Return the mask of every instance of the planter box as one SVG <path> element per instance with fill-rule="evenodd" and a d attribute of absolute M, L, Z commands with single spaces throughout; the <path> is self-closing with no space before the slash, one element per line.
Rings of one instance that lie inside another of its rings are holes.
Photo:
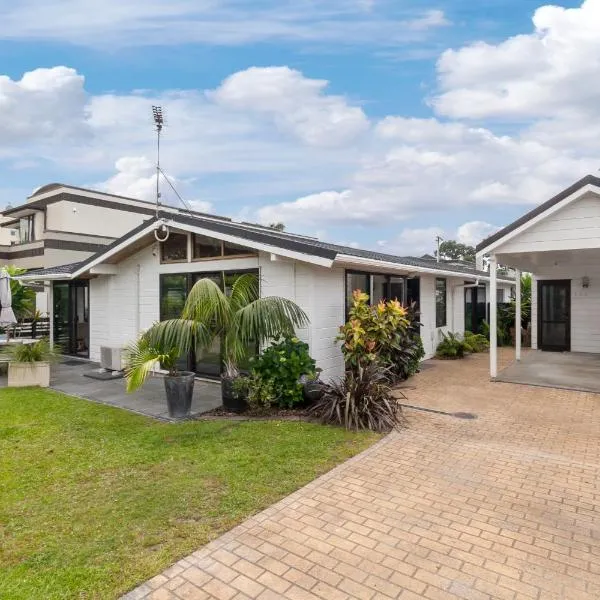
<path fill-rule="evenodd" d="M 10 362 L 8 369 L 8 387 L 27 387 L 32 386 L 49 387 L 50 379 L 50 364 L 46 362 L 20 363 L 16 362 Z"/>

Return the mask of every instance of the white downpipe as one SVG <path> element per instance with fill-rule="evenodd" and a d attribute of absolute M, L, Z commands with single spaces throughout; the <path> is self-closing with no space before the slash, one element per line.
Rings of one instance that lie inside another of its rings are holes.
<path fill-rule="evenodd" d="M 521 346 L 522 342 L 521 337 L 522 337 L 521 318 L 522 309 L 521 302 L 521 271 L 517 269 L 515 272 L 516 282 L 516 296 L 515 319 L 515 355 L 516 361 L 521 361 Z"/>
<path fill-rule="evenodd" d="M 497 260 L 495 255 L 492 255 L 489 260 L 490 276 L 490 377 L 494 380 L 497 376 Z"/>

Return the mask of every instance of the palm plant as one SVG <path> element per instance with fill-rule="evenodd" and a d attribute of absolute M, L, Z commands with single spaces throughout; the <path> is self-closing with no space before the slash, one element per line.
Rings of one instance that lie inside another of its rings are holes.
<path fill-rule="evenodd" d="M 187 298 L 180 318 L 155 323 L 129 351 L 128 386 L 134 389 L 142 384 L 156 361 L 161 361 L 165 367 L 176 364 L 177 358 L 193 350 L 197 352 L 209 347 L 215 339 L 220 339 L 225 378 L 234 378 L 239 375 L 239 365 L 247 356 L 249 346 L 283 335 L 293 335 L 295 327 L 305 326 L 308 322 L 307 314 L 293 301 L 279 297 L 260 297 L 258 277 L 253 274 L 244 274 L 236 279 L 229 294 L 224 293 L 218 284 L 211 279 L 200 279 L 192 288 Z"/>

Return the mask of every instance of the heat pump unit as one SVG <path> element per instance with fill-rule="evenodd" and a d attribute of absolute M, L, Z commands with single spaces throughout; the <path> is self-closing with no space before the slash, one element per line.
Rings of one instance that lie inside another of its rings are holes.
<path fill-rule="evenodd" d="M 123 369 L 122 364 L 122 348 L 116 347 L 100 347 L 100 366 L 104 369 L 114 371 L 120 371 Z"/>

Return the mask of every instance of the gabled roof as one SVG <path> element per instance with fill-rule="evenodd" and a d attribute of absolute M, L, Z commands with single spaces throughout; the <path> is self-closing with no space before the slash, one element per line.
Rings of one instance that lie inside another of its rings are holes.
<path fill-rule="evenodd" d="M 588 185 L 593 185 L 600 188 L 600 178 L 593 175 L 587 175 L 556 195 L 527 213 L 502 229 L 485 239 L 476 246 L 476 251 L 479 252 L 485 249 L 515 230 L 537 217 L 583 188 Z"/>
<path fill-rule="evenodd" d="M 106 246 L 99 252 L 84 261 L 59 268 L 43 269 L 28 272 L 21 279 L 66 279 L 75 278 L 87 272 L 95 266 L 113 258 L 135 243 L 142 241 L 152 235 L 159 222 L 164 222 L 170 227 L 217 237 L 224 240 L 310 263 L 328 267 L 338 264 L 364 264 L 364 271 L 374 267 L 401 270 L 412 273 L 420 272 L 459 277 L 489 279 L 489 273 L 477 270 L 474 265 L 447 263 L 428 258 L 404 257 L 325 242 L 312 237 L 278 231 L 264 226 L 215 219 L 196 215 L 167 213 L 163 212 L 156 218 L 146 221 L 122 237 Z M 501 280 L 510 284 L 512 279 L 505 277 Z"/>

